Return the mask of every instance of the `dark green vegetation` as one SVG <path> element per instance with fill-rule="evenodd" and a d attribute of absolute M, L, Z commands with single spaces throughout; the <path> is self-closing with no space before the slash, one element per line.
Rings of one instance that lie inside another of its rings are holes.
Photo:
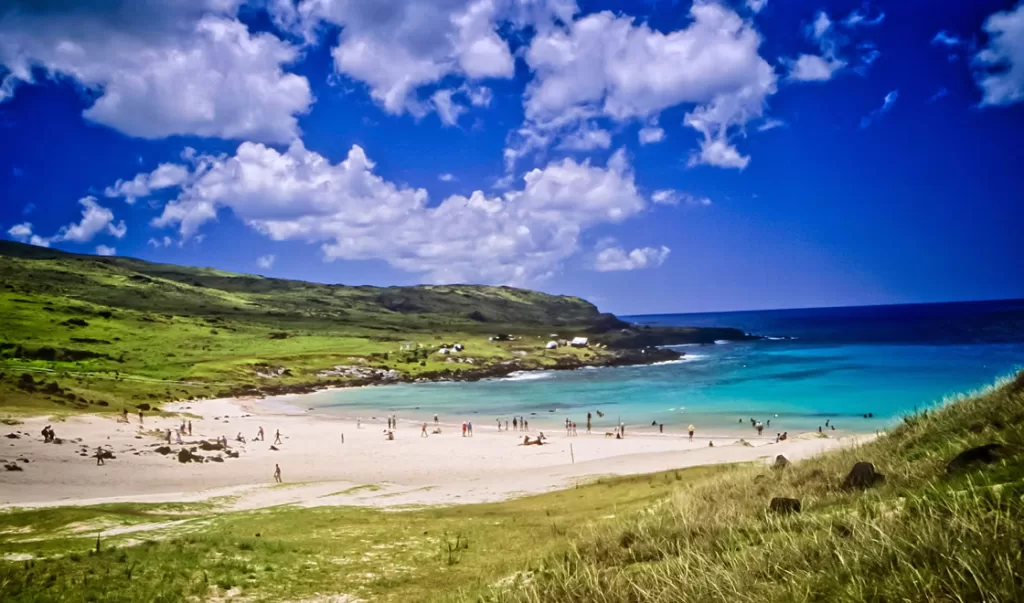
<path fill-rule="evenodd" d="M 566 339 L 578 335 L 621 337 L 622 322 L 581 299 L 505 287 L 456 285 L 377 288 L 318 284 L 151 263 L 133 259 L 79 255 L 3 241 L 0 246 L 0 410 L 8 412 L 118 411 L 126 405 L 153 404 L 175 399 L 308 390 L 313 387 L 415 379 L 474 378 L 542 367 L 566 368 L 607 362 L 632 363 L 646 360 L 598 347 L 543 349 L 553 332 Z M 671 332 L 671 341 L 697 341 L 728 336 L 691 329 Z M 465 344 L 465 351 L 452 359 L 437 353 L 440 345 Z M 489 341 L 489 335 L 513 334 L 513 341 Z"/>
<path fill-rule="evenodd" d="M 247 601 L 315 601 L 317 595 L 349 594 L 365 600 L 406 602 L 452 600 L 485 592 L 493 585 L 549 554 L 563 550 L 566 538 L 577 537 L 595 523 L 611 522 L 665 501 L 680 485 L 727 473 L 733 468 L 720 466 L 695 468 L 653 475 L 604 479 L 572 489 L 493 504 L 469 505 L 394 512 L 351 507 L 281 508 L 251 512 L 220 513 L 198 505 L 112 505 L 97 507 L 0 512 L 0 547 L 6 555 L 23 555 L 20 561 L 0 561 L 0 600 L 7 602 L 50 601 L 119 601 L 144 603 L 220 597 L 233 591 Z M 102 538 L 96 552 L 96 534 L 101 530 L 157 522 L 177 522 L 153 529 Z"/>
<path fill-rule="evenodd" d="M 814 601 L 1023 601 L 1024 593 L 1024 379 L 1024 373 L 990 392 L 955 402 L 939 410 L 909 417 L 888 435 L 858 449 L 839 451 L 781 469 L 748 469 L 708 479 L 681 491 L 651 512 L 600 525 L 566 550 L 535 564 L 528 579 L 496 589 L 483 599 L 496 602 L 523 602 Z M 870 461 L 886 480 L 867 489 L 843 487 L 844 478 L 857 461 Z M 984 460 L 950 470 L 948 463 L 964 450 L 989 444 L 1001 445 Z M 800 499 L 801 513 L 774 513 L 767 509 L 773 496 Z"/>

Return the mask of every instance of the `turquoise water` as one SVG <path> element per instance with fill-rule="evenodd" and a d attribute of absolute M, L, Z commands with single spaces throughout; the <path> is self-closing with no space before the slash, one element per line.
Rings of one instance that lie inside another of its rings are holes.
<path fill-rule="evenodd" d="M 666 430 L 676 431 L 692 423 L 705 433 L 747 431 L 740 419 L 772 420 L 768 432 L 814 430 L 828 419 L 841 431 L 871 431 L 891 424 L 905 414 L 935 404 L 947 396 L 980 388 L 1024 365 L 1024 301 L 914 306 L 626 317 L 639 324 L 732 326 L 775 339 L 678 348 L 686 354 L 681 361 L 651 366 L 531 373 L 482 382 L 400 385 L 322 392 L 301 397 L 302 405 L 326 414 L 366 418 L 394 413 L 407 420 L 426 419 L 436 413 L 450 423 L 469 419 L 479 425 L 494 425 L 496 417 L 526 416 L 532 427 L 559 428 L 567 417 L 583 425 L 587 411 L 603 411 L 604 418 L 594 417 L 596 429 L 609 428 L 620 420 L 636 429 L 652 429 L 651 422 L 664 423 Z"/>

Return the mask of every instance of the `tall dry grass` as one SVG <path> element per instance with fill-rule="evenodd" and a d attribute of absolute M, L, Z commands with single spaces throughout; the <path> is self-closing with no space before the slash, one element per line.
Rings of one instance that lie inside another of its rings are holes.
<path fill-rule="evenodd" d="M 671 500 L 624 520 L 599 526 L 559 555 L 493 589 L 482 600 L 504 603 L 547 602 L 625 603 L 695 601 L 703 602 L 804 601 L 1024 601 L 1024 380 L 1024 372 L 987 390 L 949 401 L 938 409 L 908 417 L 890 433 L 862 447 L 837 451 L 778 470 L 763 467 L 713 477 L 679 491 Z M 945 464 L 964 449 L 988 443 L 1002 443 L 1007 453 L 1000 462 L 949 475 Z M 886 478 L 885 484 L 865 491 L 844 491 L 840 483 L 856 461 L 870 461 Z M 801 499 L 803 510 L 799 514 L 781 515 L 768 512 L 768 502 L 777 495 Z"/>

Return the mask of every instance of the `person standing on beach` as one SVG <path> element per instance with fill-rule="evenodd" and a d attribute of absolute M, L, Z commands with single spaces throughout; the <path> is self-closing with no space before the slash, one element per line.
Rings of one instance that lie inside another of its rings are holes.
<path fill-rule="evenodd" d="M 276 483 L 282 483 L 281 472 L 281 468 L 280 470 L 279 464 L 275 464 L 274 478 Z"/>
<path fill-rule="evenodd" d="M 192 436 L 192 424 L 191 420 L 189 420 L 187 426 L 187 432 L 189 436 Z"/>
<path fill-rule="evenodd" d="M 101 466 L 105 464 L 103 451 L 102 447 L 98 447 L 95 455 L 97 460 L 97 466 Z"/>
<path fill-rule="evenodd" d="M 473 431 L 472 422 L 470 421 L 471 422 L 467 422 L 467 426 L 469 437 L 473 437 Z"/>
<path fill-rule="evenodd" d="M 587 415 L 586 428 L 586 433 L 589 434 L 591 433 L 592 423 L 592 416 L 591 412 L 588 411 Z"/>
<path fill-rule="evenodd" d="M 663 424 L 659 424 L 659 433 L 664 433 L 664 426 Z"/>
<path fill-rule="evenodd" d="M 264 431 L 261 425 L 258 430 L 258 434 L 257 435 L 254 439 L 254 441 L 264 441 Z"/>
<path fill-rule="evenodd" d="M 427 423 L 425 421 L 422 425 L 421 434 L 421 438 L 425 438 L 428 437 L 427 427 Z"/>
<path fill-rule="evenodd" d="M 128 423 L 129 421 L 127 410 L 127 409 L 123 407 L 122 412 L 122 416 L 123 422 Z"/>
<path fill-rule="evenodd" d="M 467 424 L 468 423 L 464 422 L 462 424 L 462 437 L 466 437 L 467 433 Z"/>
<path fill-rule="evenodd" d="M 435 414 L 434 417 L 434 422 L 435 426 L 438 425 L 439 425 L 439 418 L 438 414 Z"/>
<path fill-rule="evenodd" d="M 688 427 L 689 441 L 692 442 L 694 437 L 695 429 L 694 425 L 690 424 Z"/>
<path fill-rule="evenodd" d="M 513 416 L 512 423 L 513 430 L 518 430 L 518 418 Z"/>
<path fill-rule="evenodd" d="M 171 439 L 171 430 L 168 428 L 166 431 L 166 439 L 168 444 L 171 444 L 172 440 Z"/>
<path fill-rule="evenodd" d="M 276 431 L 274 445 L 278 445 L 282 444 L 280 431 L 278 428 Z"/>
<path fill-rule="evenodd" d="M 528 429 L 528 422 L 524 419 L 522 424 L 523 426 L 523 431 L 527 431 Z"/>
<path fill-rule="evenodd" d="M 143 413 L 142 409 L 139 409 L 138 412 L 139 420 L 140 424 L 143 424 Z"/>
<path fill-rule="evenodd" d="M 508 431 L 509 429 L 509 422 L 507 418 L 505 421 L 505 430 Z"/>

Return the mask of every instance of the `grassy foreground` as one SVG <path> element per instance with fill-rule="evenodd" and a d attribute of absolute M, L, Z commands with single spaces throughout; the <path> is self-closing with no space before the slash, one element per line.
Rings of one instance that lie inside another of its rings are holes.
<path fill-rule="evenodd" d="M 349 594 L 360 600 L 405 601 L 456 600 L 477 595 L 508 576 L 564 546 L 565 538 L 579 535 L 584 526 L 634 513 L 665 500 L 678 485 L 731 471 L 732 467 L 700 467 L 653 475 L 604 479 L 568 490 L 498 503 L 395 511 L 347 507 L 301 509 L 288 507 L 249 512 L 222 513 L 209 505 L 122 505 L 0 512 L 0 601 L 117 601 L 141 603 L 226 598 L 235 594 L 245 601 L 319 600 L 315 597 Z M 131 528 L 142 524 L 150 530 L 101 537 L 99 553 L 95 551 L 97 532 Z"/>
<path fill-rule="evenodd" d="M 890 434 L 856 450 L 838 451 L 779 470 L 756 468 L 715 477 L 678 492 L 662 504 L 620 521 L 597 525 L 570 548 L 539 563 L 519 580 L 493 589 L 483 600 L 495 602 L 621 602 L 716 601 L 732 603 L 751 601 L 1024 601 L 1024 372 L 995 389 L 907 419 Z M 965 449 L 994 442 L 1005 446 L 1002 460 L 948 473 L 947 463 Z M 842 481 L 856 461 L 869 461 L 885 476 L 885 484 L 864 490 L 843 490 Z M 776 496 L 800 499 L 803 512 L 779 515 L 768 511 L 768 502 Z"/>
<path fill-rule="evenodd" d="M 907 419 L 890 433 L 861 448 L 833 452 L 777 470 L 758 465 L 701 467 L 650 475 L 601 480 L 563 491 L 491 504 L 386 511 L 343 507 L 303 509 L 285 507 L 249 512 L 225 512 L 214 502 L 198 505 L 127 505 L 0 512 L 0 601 L 182 601 L 186 600 L 339 601 L 343 594 L 360 601 L 570 602 L 767 601 L 1024 601 L 1024 373 L 991 389 Z M 946 464 L 966 448 L 992 443 L 1004 446 L 999 460 L 948 473 Z M 870 461 L 886 481 L 865 490 L 844 490 L 841 482 L 856 461 Z M 768 502 L 777 495 L 800 499 L 803 511 L 785 515 L 768 512 Z M 105 531 L 96 552 L 96 533 Z"/>

